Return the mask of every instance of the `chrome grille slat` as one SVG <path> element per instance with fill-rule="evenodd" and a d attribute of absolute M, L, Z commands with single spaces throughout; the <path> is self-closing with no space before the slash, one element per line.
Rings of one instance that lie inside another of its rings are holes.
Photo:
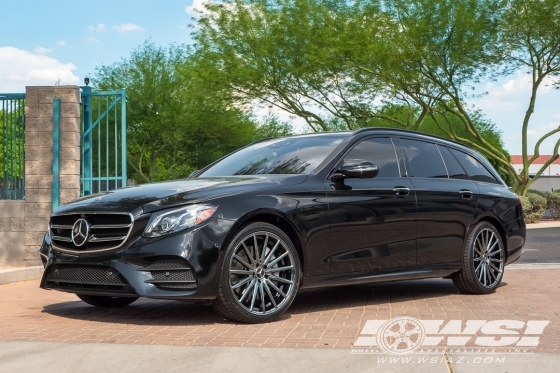
<path fill-rule="evenodd" d="M 128 228 L 132 226 L 132 224 L 116 224 L 114 225 L 93 225 L 89 228 L 94 229 L 113 229 L 124 228 Z M 70 229 L 72 228 L 71 226 Z"/>
<path fill-rule="evenodd" d="M 96 237 L 94 234 L 89 240 L 89 242 L 100 242 L 117 241 L 121 241 L 127 238 L 126 237 L 126 236 L 105 237 Z"/>
<path fill-rule="evenodd" d="M 66 242 L 72 242 L 71 238 L 58 236 L 52 236 L 53 241 L 54 240 Z"/>
<path fill-rule="evenodd" d="M 98 212 L 74 212 L 67 214 L 55 215 L 51 216 L 50 223 L 50 230 L 53 248 L 58 251 L 75 254 L 101 252 L 115 250 L 119 248 L 125 244 L 132 231 L 134 220 L 132 215 L 128 213 Z M 85 219 L 89 225 L 89 230 L 86 243 L 77 246 L 72 239 L 73 229 L 75 222 L 81 219 Z"/>

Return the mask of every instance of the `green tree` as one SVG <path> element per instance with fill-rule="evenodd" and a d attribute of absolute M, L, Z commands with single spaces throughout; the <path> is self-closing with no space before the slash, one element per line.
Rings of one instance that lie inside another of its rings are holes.
<path fill-rule="evenodd" d="M 254 140 L 255 136 L 255 125 L 248 115 L 238 108 L 230 106 L 227 92 L 209 88 L 202 79 L 204 75 L 204 66 L 186 46 L 159 47 L 150 42 L 146 42 L 131 53 L 129 57 L 111 65 L 104 65 L 97 68 L 93 83 L 95 89 L 106 90 L 127 89 L 127 162 L 133 178 L 139 182 L 148 182 L 185 177 L 192 171 L 209 163 L 240 146 Z"/>
<path fill-rule="evenodd" d="M 560 133 L 560 126 L 541 136 L 533 150 L 533 155 L 529 157 L 528 140 L 528 134 L 530 121 L 535 109 L 535 105 L 538 92 L 547 82 L 558 87 L 560 83 L 560 21 L 560 3 L 556 0 L 511 0 L 506 8 L 502 26 L 499 54 L 507 63 L 506 73 L 510 71 L 519 69 L 528 71 L 531 77 L 531 93 L 526 112 L 522 120 L 522 147 L 523 167 L 514 187 L 518 194 L 525 195 L 533 182 L 542 174 L 551 163 L 559 157 L 560 138 L 556 141 L 551 159 L 541 166 L 533 178 L 529 177 L 529 168 L 540 154 L 542 142 Z"/>
<path fill-rule="evenodd" d="M 478 111 L 468 108 L 465 104 L 469 88 L 480 81 L 497 60 L 493 53 L 498 35 L 499 2 L 491 0 L 413 0 L 361 1 L 279 0 L 275 1 L 259 0 L 246 1 L 236 0 L 227 3 L 208 5 L 208 12 L 201 17 L 195 36 L 201 56 L 220 68 L 214 78 L 228 83 L 238 99 L 244 103 L 259 102 L 273 105 L 305 119 L 313 131 L 354 129 L 374 125 L 394 127 L 434 133 L 465 143 L 486 155 L 508 180 L 515 176 L 497 133 L 493 131 L 495 141 L 487 141 L 488 123 Z"/>

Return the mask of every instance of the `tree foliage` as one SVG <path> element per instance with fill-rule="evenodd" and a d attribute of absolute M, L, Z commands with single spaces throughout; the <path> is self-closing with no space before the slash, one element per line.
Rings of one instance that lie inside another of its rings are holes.
<path fill-rule="evenodd" d="M 227 93 L 207 85 L 203 80 L 204 65 L 184 46 L 158 47 L 148 41 L 132 52 L 130 56 L 114 64 L 97 68 L 93 81 L 95 89 L 106 90 L 127 89 L 127 161 L 132 178 L 140 182 L 145 182 L 186 177 L 194 170 L 209 163 L 233 150 L 254 140 L 255 136 L 255 124 L 245 112 L 231 105 Z"/>
<path fill-rule="evenodd" d="M 545 78 L 558 77 L 560 41 L 559 25 L 560 3 L 554 0 L 395 0 L 354 1 L 333 0 L 233 0 L 207 4 L 207 11 L 202 13 L 194 33 L 198 54 L 216 69 L 212 78 L 228 86 L 238 103 L 249 105 L 255 102 L 265 105 L 274 105 L 305 120 L 313 132 L 334 129 L 353 129 L 370 125 L 381 125 L 439 134 L 463 143 L 484 154 L 520 194 L 525 194 L 533 180 L 528 177 L 528 166 L 535 161 L 541 142 L 560 131 L 556 129 L 540 138 L 532 158 L 528 159 L 526 145 L 528 125 L 537 91 Z M 533 79 L 533 97 L 522 125 L 525 165 L 520 175 L 511 167 L 509 154 L 504 150 L 499 134 L 477 109 L 466 104 L 478 84 L 522 67 L 531 69 Z"/>

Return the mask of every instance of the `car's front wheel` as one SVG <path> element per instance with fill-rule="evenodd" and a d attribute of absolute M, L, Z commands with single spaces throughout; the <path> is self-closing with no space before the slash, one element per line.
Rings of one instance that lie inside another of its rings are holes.
<path fill-rule="evenodd" d="M 286 311 L 294 300 L 299 284 L 301 270 L 297 252 L 290 238 L 280 229 L 270 224 L 261 222 L 248 225 L 235 235 L 228 247 L 226 252 L 220 281 L 219 294 L 213 303 L 214 309 L 226 317 L 235 321 L 247 323 L 258 323 L 269 322 L 277 318 Z"/>
<path fill-rule="evenodd" d="M 117 308 L 124 307 L 132 303 L 138 299 L 137 297 L 116 297 L 102 296 L 82 294 L 76 294 L 80 299 L 86 303 L 93 306 L 107 308 Z"/>
<path fill-rule="evenodd" d="M 463 269 L 452 277 L 453 282 L 455 286 L 460 292 L 472 294 L 487 294 L 493 292 L 499 285 L 502 279 L 503 275 L 506 257 L 503 242 L 500 234 L 494 226 L 488 222 L 479 222 L 470 233 L 466 242 L 464 254 L 462 259 L 463 263 Z"/>

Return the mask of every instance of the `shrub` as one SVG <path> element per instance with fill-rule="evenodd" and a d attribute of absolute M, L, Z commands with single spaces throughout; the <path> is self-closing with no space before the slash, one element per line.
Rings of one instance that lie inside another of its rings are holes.
<path fill-rule="evenodd" d="M 547 207 L 547 199 L 538 194 L 534 193 L 528 193 L 527 196 L 531 204 L 531 209 L 529 213 L 525 215 L 528 222 L 537 222 L 541 220 Z"/>
<path fill-rule="evenodd" d="M 537 213 L 530 213 L 526 215 L 525 216 L 525 222 L 528 223 L 537 223 L 542 220 L 543 214 Z"/>
<path fill-rule="evenodd" d="M 529 214 L 530 214 L 532 209 L 532 205 L 528 197 L 521 196 L 520 198 L 522 205 L 523 212 L 525 217 Z"/>
<path fill-rule="evenodd" d="M 549 193 L 547 196 L 547 207 L 550 213 L 554 220 L 556 220 L 560 219 L 560 193 Z"/>
<path fill-rule="evenodd" d="M 527 194 L 531 193 L 529 194 L 536 194 L 542 197 L 546 198 L 546 193 L 548 192 L 538 191 L 540 190 L 529 189 L 527 193 Z"/>

